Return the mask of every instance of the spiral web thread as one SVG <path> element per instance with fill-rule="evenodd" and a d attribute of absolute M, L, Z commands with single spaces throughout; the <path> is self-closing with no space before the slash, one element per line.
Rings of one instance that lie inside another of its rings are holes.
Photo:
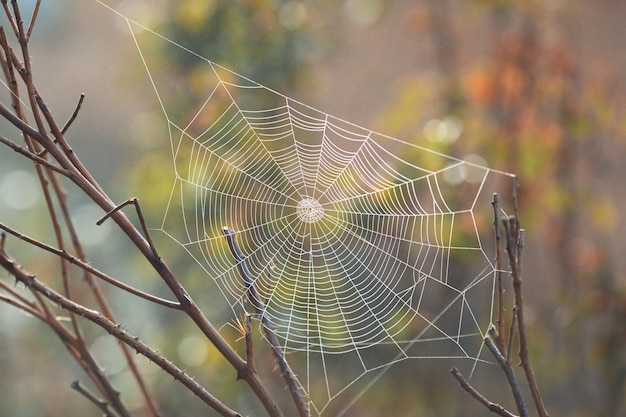
<path fill-rule="evenodd" d="M 247 298 L 246 289 L 221 232 L 223 226 L 234 229 L 258 291 L 267 307 L 262 314 L 269 317 L 307 396 L 313 415 L 322 415 L 339 396 L 346 396 L 347 406 L 332 409 L 333 415 L 340 415 L 394 364 L 413 358 L 456 358 L 468 361 L 472 368 L 482 360 L 482 339 L 492 319 L 494 285 L 496 269 L 484 245 L 493 239 L 488 214 L 494 188 L 511 184 L 513 176 L 365 129 L 300 103 L 218 65 L 125 18 L 168 124 L 176 178 L 161 229 L 187 251 L 217 286 L 237 318 L 245 311 L 255 312 Z M 184 122 L 163 92 L 169 80 L 159 78 L 157 70 L 142 52 L 143 35 L 171 43 L 205 65 L 209 88 L 190 120 Z M 471 259 L 471 267 L 458 270 L 458 259 Z"/>

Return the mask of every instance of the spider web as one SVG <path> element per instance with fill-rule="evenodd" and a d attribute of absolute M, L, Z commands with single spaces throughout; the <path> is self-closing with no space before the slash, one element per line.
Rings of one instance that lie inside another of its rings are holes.
<path fill-rule="evenodd" d="M 233 320 L 245 312 L 254 313 L 244 283 L 222 233 L 223 226 L 234 230 L 257 289 L 266 306 L 262 314 L 271 320 L 314 415 L 321 415 L 340 394 L 354 401 L 393 365 L 408 359 L 451 358 L 466 360 L 472 368 L 483 360 L 482 340 L 492 320 L 496 268 L 486 250 L 493 239 L 489 221 L 492 193 L 499 187 L 510 187 L 513 176 L 362 128 L 292 99 L 214 63 L 123 16 L 125 18 L 167 122 L 173 160 L 175 180 L 160 230 L 180 245 L 213 280 L 233 312 Z M 156 65 L 148 61 L 141 42 L 148 37 L 172 44 L 206 67 L 207 93 L 187 119 L 176 109 L 177 98 L 166 95 L 172 80 L 160 76 Z"/>

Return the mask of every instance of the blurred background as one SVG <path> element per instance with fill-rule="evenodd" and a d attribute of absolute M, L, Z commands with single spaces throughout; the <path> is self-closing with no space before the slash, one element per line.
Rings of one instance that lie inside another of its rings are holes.
<path fill-rule="evenodd" d="M 518 174 L 520 182 L 521 223 L 528 231 L 524 259 L 525 298 L 533 365 L 549 411 L 554 415 L 618 417 L 626 413 L 626 287 L 625 228 L 618 215 L 625 202 L 623 160 L 626 153 L 624 105 L 626 4 L 615 0 L 583 1 L 342 0 L 338 1 L 233 0 L 127 1 L 109 3 L 121 12 L 194 51 L 260 83 L 331 114 L 363 126 L 461 158 L 479 153 L 491 167 Z M 36 85 L 59 121 L 70 116 L 81 93 L 87 94 L 85 104 L 67 136 L 73 148 L 116 202 L 138 195 L 150 223 L 160 223 L 173 179 L 166 124 L 124 21 L 94 1 L 44 1 L 31 43 Z M 96 410 L 68 387 L 72 380 L 85 378 L 47 327 L 0 303 L 0 416 L 96 415 Z M 111 290 L 117 316 L 144 340 L 189 369 L 219 398 L 250 415 L 263 415 L 245 387 L 214 350 L 179 317 Z M 454 363 L 426 363 L 393 368 L 345 414 L 353 416 L 473 416 L 487 414 L 455 382 L 447 371 Z M 72 210 L 92 262 L 106 272 L 159 295 L 168 294 L 140 257 L 129 257 L 127 242 L 110 226 L 94 228 L 101 212 L 84 200 L 67 184 Z M 51 233 L 31 166 L 5 147 L 0 152 L 0 221 L 45 241 Z M 155 44 L 144 49 L 153 61 L 166 56 L 159 75 L 172 78 L 171 91 L 179 92 L 181 116 L 192 110 L 193 103 L 205 96 L 201 71 L 174 55 L 177 49 Z M 212 415 L 207 409 L 149 363 L 142 363 L 166 415 Z M 111 339 L 94 329 L 92 348 L 130 404 L 138 397 Z M 472 381 L 489 399 L 510 407 L 513 402 L 496 365 L 479 372 Z M 42 276 L 57 264 L 13 239 L 7 248 L 22 264 Z M 230 312 L 210 300 L 213 295 L 199 277 L 185 282 L 211 319 L 226 321 Z M 195 277 L 199 273 L 172 243 L 162 242 L 161 253 L 180 277 Z M 19 137 L 3 120 L 0 125 L 3 136 Z M 240 337 L 235 329 L 224 327 L 223 332 L 234 343 Z M 279 380 L 272 387 L 279 397 L 285 395 Z M 332 416 L 346 404 L 338 404 L 327 412 Z M 33 2 L 24 1 L 24 10 L 31 10 Z M 8 104 L 6 88 L 0 96 Z"/>

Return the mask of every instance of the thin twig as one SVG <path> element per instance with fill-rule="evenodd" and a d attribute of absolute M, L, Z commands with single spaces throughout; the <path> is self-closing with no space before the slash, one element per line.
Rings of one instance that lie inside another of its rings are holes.
<path fill-rule="evenodd" d="M 31 65 L 27 45 L 27 39 L 15 0 L 14 2 L 14 17 L 6 5 L 6 0 L 2 0 L 21 47 L 24 63 L 22 64 L 16 54 L 10 48 L 7 53 L 7 58 L 17 70 L 27 88 L 31 110 L 34 116 L 37 128 L 30 126 L 23 117 L 17 116 L 0 102 L 0 115 L 20 130 L 28 140 L 34 140 L 64 169 L 72 172 L 71 179 L 78 188 L 106 212 L 114 209 L 115 205 L 75 154 L 64 137 L 44 101 L 37 92 L 32 79 Z M 270 416 L 275 417 L 282 416 L 281 411 L 257 373 L 249 371 L 246 363 L 219 333 L 194 302 L 170 269 L 162 260 L 155 256 L 154 250 L 134 225 L 123 213 L 117 212 L 110 216 L 150 263 L 180 303 L 180 307 L 214 345 L 228 362 L 234 367 L 240 377 L 246 381 L 260 400 Z M 42 113 L 48 125 L 49 129 L 43 124 Z M 55 140 L 48 136 L 47 130 L 51 132 Z"/>
<path fill-rule="evenodd" d="M 512 361 L 512 357 L 514 356 L 510 353 L 513 352 L 513 346 L 515 343 L 515 336 L 517 333 L 517 306 L 513 306 L 513 316 L 511 319 L 511 325 L 509 328 L 509 336 L 506 351 L 506 356 L 503 351 L 502 354 L 510 364 Z"/>
<path fill-rule="evenodd" d="M 227 241 L 232 255 L 237 262 L 237 267 L 246 286 L 246 290 L 249 300 L 252 304 L 257 314 L 261 315 L 265 309 L 265 305 L 256 288 L 254 281 L 245 261 L 244 256 L 235 239 L 235 232 L 228 227 L 224 227 L 222 231 Z"/>
<path fill-rule="evenodd" d="M 246 360 L 248 367 L 256 371 L 256 367 L 254 354 L 253 343 L 253 338 L 251 328 L 251 319 L 250 315 L 246 313 L 244 316 L 244 321 L 243 325 L 245 338 L 246 348 Z"/>
<path fill-rule="evenodd" d="M 498 301 L 496 326 L 494 338 L 497 345 L 503 354 L 506 354 L 503 337 L 504 329 L 504 289 L 502 275 L 501 237 L 499 219 L 499 212 L 500 208 L 499 203 L 499 195 L 494 192 L 492 205 L 493 207 L 493 220 L 495 244 L 496 279 L 497 283 Z"/>
<path fill-rule="evenodd" d="M 453 376 L 455 377 L 462 388 L 492 412 L 499 415 L 503 417 L 519 417 L 505 409 L 504 407 L 499 404 L 492 402 L 485 397 L 477 390 L 465 379 L 457 368 L 452 368 L 450 371 Z"/>
<path fill-rule="evenodd" d="M 7 0 L 2 0 L 2 4 L 6 15 L 12 28 L 14 32 L 15 36 L 19 38 L 18 29 L 16 24 L 15 19 L 11 11 L 8 6 Z"/>
<path fill-rule="evenodd" d="M 522 275 L 522 267 L 523 253 L 525 241 L 525 230 L 520 228 L 519 233 L 517 245 L 517 258 L 518 274 Z"/>
<path fill-rule="evenodd" d="M 21 302 L 15 299 L 0 293 L 0 302 L 6 303 L 38 318 L 45 321 L 44 317 L 43 317 L 39 311 L 33 308 L 29 305 Z M 6 289 L 2 284 L 0 280 L 0 288 Z"/>
<path fill-rule="evenodd" d="M 45 159 L 38 154 L 33 153 L 30 151 L 16 144 L 10 140 L 0 135 L 0 142 L 5 145 L 6 145 L 16 152 L 22 155 L 36 163 L 41 165 L 54 171 L 64 176 L 69 178 L 73 175 L 71 171 L 65 169 L 60 167 Z"/>
<path fill-rule="evenodd" d="M 101 409 L 105 417 L 117 417 L 117 415 L 114 411 L 109 408 L 109 404 L 105 401 L 99 398 L 85 387 L 77 380 L 71 383 L 71 388 L 75 390 L 81 394 L 85 397 L 91 402 Z"/>
<path fill-rule="evenodd" d="M 78 257 L 82 264 L 88 265 L 86 256 L 84 252 L 69 212 L 66 195 L 54 173 L 49 172 L 49 178 L 58 200 L 65 223 Z M 125 358 L 127 364 L 144 398 L 146 405 L 152 416 L 158 417 L 157 407 L 153 398 L 148 391 L 147 385 L 136 363 L 135 357 L 132 353 L 127 345 L 118 340 L 118 344 Z M 110 320 L 115 320 L 115 316 L 112 309 L 97 283 L 94 279 L 94 275 L 88 270 L 83 268 L 85 281 L 89 283 L 89 287 L 102 311 Z M 163 305 L 161 302 L 166 301 L 134 288 L 123 283 L 124 289 L 130 289 L 130 292 L 142 298 L 157 302 Z M 122 283 L 111 278 L 116 284 Z M 178 302 L 173 304 L 179 306 Z"/>
<path fill-rule="evenodd" d="M 100 278 L 112 285 L 148 301 L 170 308 L 177 309 L 181 309 L 180 303 L 164 299 L 150 294 L 135 288 L 124 283 L 104 273 L 85 262 L 75 257 L 66 251 L 61 250 L 46 244 L 21 233 L 0 222 L 0 229 L 1 229 L 27 243 L 51 253 L 57 256 L 65 259 L 71 263 Z"/>
<path fill-rule="evenodd" d="M 15 24 L 17 28 L 17 37 L 20 44 L 23 61 L 23 66 L 16 65 L 17 68 L 25 83 L 27 89 L 30 106 L 36 125 L 41 136 L 46 136 L 46 129 L 36 105 L 36 90 L 33 82 L 32 75 L 31 57 L 28 47 L 28 39 L 23 24 L 23 20 L 21 16 L 21 12 L 18 5 L 17 0 L 12 0 L 12 5 Z"/>
<path fill-rule="evenodd" d="M 68 231 L 81 262 L 86 266 L 85 257 L 68 210 L 66 197 L 54 172 L 48 170 L 48 177 L 54 189 Z M 8 75 L 13 91 L 14 107 L 19 118 L 27 123 L 26 119 L 22 114 L 16 80 L 12 71 L 13 66 L 19 66 L 19 61 L 9 48 L 4 35 L 2 41 L 7 61 Z M 153 416 L 158 416 L 154 402 L 148 393 L 146 385 L 136 365 L 134 357 L 126 345 L 120 342 L 120 347 L 133 374 L 144 396 L 147 405 Z M 100 388 L 102 393 L 107 393 L 108 397 L 112 398 L 116 409 L 122 410 L 123 416 L 128 414 L 114 392 L 110 388 L 108 383 L 97 370 L 96 362 L 91 359 L 91 363 L 84 367 L 86 371 Z M 50 217 L 53 222 L 60 250 L 65 253 L 63 241 L 58 225 L 56 213 L 54 210 L 41 167 L 36 166 L 37 171 L 50 213 Z M 68 347 L 80 364 L 84 361 L 84 357 L 91 358 L 91 355 L 82 336 L 80 327 L 74 315 L 70 315 L 78 342 L 76 347 Z M 86 280 L 90 283 L 89 287 L 94 294 L 100 307 L 109 318 L 113 319 L 113 313 L 89 271 L 83 267 Z M 61 256 L 61 269 L 66 296 L 72 298 L 65 259 Z M 37 151 L 39 158 L 31 158 L 46 161 L 47 148 L 43 147 L 43 152 L 38 150 L 36 144 L 25 135 L 29 147 L 33 152 Z M 37 90 L 32 83 L 31 73 L 21 74 L 27 85 L 32 104 L 32 93 Z M 38 1 L 33 11 L 27 37 L 29 38 L 38 13 L 40 2 Z M 121 286 L 132 293 L 158 301 L 161 300 L 125 285 Z M 66 129 L 75 118 L 85 96 L 81 96 L 77 107 L 67 124 Z M 48 123 L 54 133 L 58 135 L 56 124 L 51 117 L 47 117 Z M 27 49 L 23 37 L 19 35 L 23 53 Z M 19 17 L 19 10 L 16 3 L 14 3 L 15 14 Z M 65 170 L 64 174 L 71 178 L 73 171 Z M 47 167 L 52 167 L 59 171 L 54 165 L 43 163 Z M 108 281 L 116 284 L 122 284 L 113 279 Z M 18 25 L 18 31 L 22 30 L 22 26 Z M 102 279 L 109 278 L 101 274 Z M 37 100 L 38 104 L 43 101 Z M 50 325 L 54 324 L 51 320 Z"/>
<path fill-rule="evenodd" d="M 6 79 L 9 86 L 9 89 L 12 95 L 12 100 L 19 99 L 19 90 L 15 74 L 14 67 L 11 57 L 11 49 L 6 38 L 6 35 L 3 27 L 0 25 L 0 44 L 4 53 L 4 56 L 2 56 L 2 64 Z"/>
<path fill-rule="evenodd" d="M 513 176 L 513 185 L 512 196 L 513 206 L 515 218 L 519 220 L 519 203 L 518 198 L 519 180 L 517 176 Z"/>
<path fill-rule="evenodd" d="M 14 76 L 13 67 L 18 68 L 28 90 L 31 107 L 33 103 L 33 94 L 34 88 L 29 67 L 30 57 L 28 52 L 27 41 L 24 35 L 22 22 L 17 1 L 12 1 L 15 16 L 8 16 L 15 25 L 26 67 L 23 67 L 13 52 L 9 47 L 3 32 L 0 34 L 6 67 L 5 73 L 11 89 L 13 106 L 15 110 L 15 119 L 11 121 L 22 125 L 22 131 L 30 153 L 38 154 L 42 145 L 50 143 L 37 112 L 34 113 L 39 129 L 36 135 L 29 134 L 29 126 L 22 108 L 17 82 Z M 70 335 L 68 329 L 59 323 L 58 318 L 52 314 L 47 303 L 40 294 L 34 293 L 42 313 L 41 317 L 59 336 L 69 351 L 87 372 L 101 392 L 110 398 L 115 408 L 125 417 L 130 416 L 119 399 L 119 393 L 113 389 L 106 376 L 101 372 L 92 358 L 80 333 L 80 328 L 74 315 L 70 315 L 76 335 Z M 44 196 L 57 241 L 61 250 L 64 248 L 63 237 L 57 218 L 56 211 L 42 164 L 34 164 Z M 59 258 L 66 293 L 69 294 L 68 270 L 66 260 Z M 51 178 L 55 178 L 54 170 L 48 169 L 48 173 Z M 13 115 L 9 113 L 8 117 L 9 121 Z M 38 143 L 32 140 L 37 137 Z"/>
<path fill-rule="evenodd" d="M 107 195 L 106 194 L 99 184 L 78 158 L 69 144 L 66 140 L 43 99 L 37 92 L 33 86 L 35 102 L 43 115 L 55 140 L 59 145 L 72 165 L 81 173 L 83 178 L 89 182 L 94 187 L 103 195 Z M 33 109 L 33 113 L 36 115 L 40 114 Z"/>
<path fill-rule="evenodd" d="M 33 30 L 38 14 L 41 1 L 42 0 L 37 0 L 37 1 L 33 10 L 30 21 L 26 36 L 27 40 L 29 40 Z"/>
<path fill-rule="evenodd" d="M 249 300 L 254 307 L 257 315 L 261 317 L 261 324 L 275 359 L 283 376 L 300 417 L 309 417 L 310 413 L 299 386 L 298 380 L 296 376 L 286 360 L 286 356 L 280 345 L 275 329 L 269 316 L 264 314 L 266 305 L 261 299 L 259 295 L 250 272 L 246 264 L 244 256 L 235 239 L 235 232 L 228 227 L 223 227 L 222 231 L 228 243 L 232 255 L 237 262 L 238 269 L 246 285 L 246 290 Z"/>
<path fill-rule="evenodd" d="M 518 217 L 511 219 L 502 219 L 505 227 L 507 243 L 506 248 L 509 257 L 509 261 L 513 282 L 515 305 L 517 308 L 517 314 L 519 341 L 520 348 L 519 353 L 522 368 L 523 368 L 535 405 L 540 417 L 548 417 L 548 413 L 543 402 L 542 398 L 529 357 L 528 344 L 526 333 L 524 308 L 522 292 L 522 279 L 520 274 L 518 265 L 519 259 L 518 245 L 519 239 L 519 226 Z"/>
<path fill-rule="evenodd" d="M 43 135 L 32 127 L 26 123 L 0 102 L 0 116 L 8 121 L 21 131 L 26 135 L 33 138 L 42 145 L 46 143 L 46 140 L 48 140 L 47 136 Z"/>
<path fill-rule="evenodd" d="M 483 341 L 502 369 L 506 377 L 514 398 L 521 417 L 527 417 L 529 416 L 527 408 L 516 377 L 510 363 L 500 352 L 496 346 L 490 338 L 486 337 Z"/>
<path fill-rule="evenodd" d="M 518 310 L 517 306 L 514 306 L 513 309 L 508 338 L 507 349 L 507 354 L 505 355 L 507 362 L 512 363 L 512 356 L 511 352 L 513 352 L 513 344 L 514 344 L 517 327 L 517 323 L 518 317 L 517 310 Z"/>
<path fill-rule="evenodd" d="M 102 225 L 111 215 L 120 210 L 124 207 L 130 204 L 134 205 L 138 217 L 146 240 L 151 248 L 154 258 L 155 259 L 159 259 L 159 255 L 153 242 L 143 215 L 137 197 L 132 197 L 117 206 L 105 214 L 106 215 L 96 222 L 98 226 Z"/>
<path fill-rule="evenodd" d="M 85 94 L 81 93 L 76 107 L 74 111 L 70 117 L 61 130 L 61 134 L 65 134 L 69 128 L 76 118 L 82 106 L 82 104 L 85 98 Z"/>
<path fill-rule="evenodd" d="M 188 388 L 209 406 L 224 416 L 240 417 L 240 415 L 229 408 L 212 395 L 184 371 L 176 366 L 171 362 L 122 328 L 120 324 L 116 324 L 103 315 L 99 311 L 90 309 L 65 297 L 39 281 L 31 274 L 19 266 L 15 262 L 3 249 L 0 253 L 0 266 L 33 291 L 45 297 L 61 307 L 92 322 L 105 330 L 113 336 L 121 340 L 139 353 L 145 356 Z"/>

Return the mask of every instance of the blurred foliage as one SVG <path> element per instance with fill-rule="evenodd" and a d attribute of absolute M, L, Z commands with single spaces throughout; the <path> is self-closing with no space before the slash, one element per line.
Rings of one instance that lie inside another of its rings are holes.
<path fill-rule="evenodd" d="M 614 202 L 595 179 L 602 177 L 607 159 L 605 152 L 613 145 L 622 150 L 612 138 L 624 138 L 624 112 L 620 90 L 614 88 L 615 78 L 590 74 L 589 63 L 581 60 L 572 32 L 581 16 L 564 6 L 551 5 L 546 2 L 507 2 L 484 0 L 463 2 L 461 20 L 450 2 L 425 2 L 415 8 L 407 20 L 408 28 L 418 36 L 430 36 L 435 52 L 436 77 L 417 74 L 402 84 L 397 98 L 379 120 L 380 130 L 428 140 L 439 150 L 463 157 L 474 153 L 484 156 L 494 167 L 519 174 L 522 225 L 529 230 L 526 253 L 531 263 L 526 267 L 530 309 L 535 317 L 531 322 L 532 356 L 550 411 L 572 415 L 622 415 L 625 409 L 626 369 L 624 322 L 624 277 L 616 268 L 608 238 L 616 230 L 618 213 Z M 474 58 L 462 64 L 459 56 L 467 46 L 454 33 L 469 32 L 472 24 L 488 28 L 488 42 Z M 423 127 L 430 120 L 442 121 L 447 117 L 459 118 L 464 129 L 460 140 L 449 143 L 439 138 L 433 139 Z"/>

